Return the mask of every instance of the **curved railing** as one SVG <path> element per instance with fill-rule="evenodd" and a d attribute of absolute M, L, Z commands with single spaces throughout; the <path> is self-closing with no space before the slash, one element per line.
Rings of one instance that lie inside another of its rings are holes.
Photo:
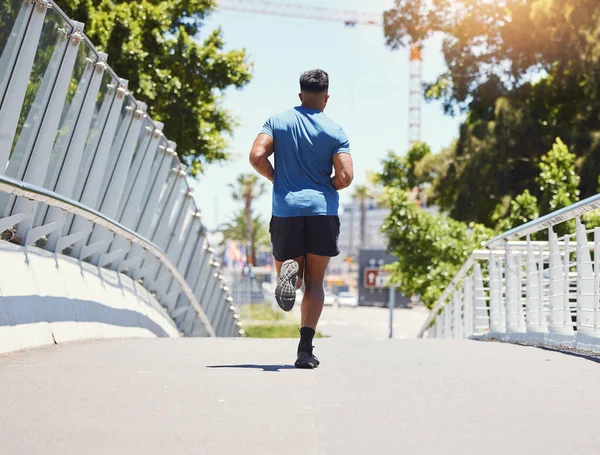
<path fill-rule="evenodd" d="M 564 346 L 600 352 L 600 253 L 600 228 L 586 229 L 582 216 L 600 208 L 600 195 L 596 195 L 499 235 L 484 245 L 486 249 L 475 251 L 460 269 L 433 308 L 419 335 L 437 338 L 490 337 L 496 339 Z M 569 221 L 574 228 L 559 238 L 555 226 Z M 538 233 L 549 240 L 535 241 L 531 237 Z"/>
<path fill-rule="evenodd" d="M 129 94 L 127 81 L 119 78 L 107 63 L 108 55 L 98 52 L 83 32 L 84 24 L 69 19 L 55 2 L 42 0 L 6 0 L 0 10 L 0 229 L 3 239 L 26 246 L 32 245 L 125 273 L 144 285 L 166 309 L 183 334 L 197 336 L 234 336 L 243 334 L 231 296 L 205 239 L 205 231 L 182 164 L 175 153 L 176 145 L 164 136 L 161 123 L 153 121 L 146 112 L 146 105 Z"/>

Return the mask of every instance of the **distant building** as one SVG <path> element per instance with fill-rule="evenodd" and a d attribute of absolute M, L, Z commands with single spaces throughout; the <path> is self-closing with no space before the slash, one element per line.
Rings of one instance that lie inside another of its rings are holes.
<path fill-rule="evenodd" d="M 340 219 L 341 225 L 339 243 L 340 255 L 332 259 L 329 271 L 333 273 L 345 272 L 346 268 L 346 262 L 349 257 L 356 261 L 360 249 L 386 249 L 388 245 L 387 237 L 381 231 L 381 227 L 384 223 L 386 218 L 389 214 L 389 210 L 378 205 L 375 201 L 371 200 L 366 202 L 366 208 L 364 244 L 361 241 L 361 220 L 360 203 L 356 200 L 348 204 L 343 204 L 340 208 Z"/>
<path fill-rule="evenodd" d="M 364 245 L 361 241 L 361 213 L 360 202 L 356 199 L 349 203 L 341 205 L 339 213 L 341 225 L 339 243 L 340 255 L 332 259 L 328 270 L 330 274 L 348 273 L 352 267 L 349 264 L 348 258 L 352 258 L 352 263 L 356 266 L 360 250 L 388 250 L 388 239 L 381 229 L 391 211 L 377 203 L 378 196 L 375 197 L 366 201 Z M 421 207 L 422 204 L 418 188 L 408 192 L 408 199 Z M 422 209 L 430 213 L 438 213 L 437 207 L 422 207 Z"/>

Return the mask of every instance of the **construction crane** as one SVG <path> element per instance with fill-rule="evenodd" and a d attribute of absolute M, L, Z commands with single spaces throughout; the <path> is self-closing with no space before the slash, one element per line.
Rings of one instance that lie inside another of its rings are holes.
<path fill-rule="evenodd" d="M 264 0 L 219 0 L 217 9 L 257 14 L 298 18 L 312 20 L 344 23 L 348 27 L 354 27 L 359 25 L 383 27 L 382 15 L 373 13 L 308 6 Z M 409 75 L 409 101 L 408 124 L 408 135 L 410 147 L 421 140 L 421 113 L 422 91 L 422 62 L 421 45 L 418 43 L 413 45 L 410 52 Z"/>

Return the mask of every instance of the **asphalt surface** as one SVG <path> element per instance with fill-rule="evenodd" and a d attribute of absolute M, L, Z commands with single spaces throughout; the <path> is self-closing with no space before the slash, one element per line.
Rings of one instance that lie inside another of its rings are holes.
<path fill-rule="evenodd" d="M 339 307 L 325 306 L 318 327 L 325 336 L 340 338 L 387 338 L 389 334 L 389 328 L 390 310 L 386 308 L 368 307 Z M 414 339 L 428 316 L 428 310 L 424 307 L 416 307 L 412 309 L 395 308 L 393 322 L 395 339 Z M 294 311 L 300 320 L 300 305 L 296 305 Z"/>
<path fill-rule="evenodd" d="M 600 366 L 596 360 L 535 348 L 488 342 L 429 340 L 330 339 L 316 340 L 316 353 L 323 363 L 320 369 L 308 371 L 292 369 L 296 340 L 238 340 L 192 339 L 118 340 L 63 345 L 0 356 L 0 454 L 305 454 L 512 454 L 591 454 L 600 451 L 600 392 Z"/>

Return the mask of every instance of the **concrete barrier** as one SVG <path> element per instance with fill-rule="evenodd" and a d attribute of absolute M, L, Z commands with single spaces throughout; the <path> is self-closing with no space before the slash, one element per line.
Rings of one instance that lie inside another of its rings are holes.
<path fill-rule="evenodd" d="M 0 241 L 0 354 L 25 348 L 77 340 L 112 338 L 180 337 L 175 324 L 153 296 L 141 285 L 127 276 L 108 269 L 100 268 L 67 256 L 54 254 L 35 247 L 24 247 Z"/>

